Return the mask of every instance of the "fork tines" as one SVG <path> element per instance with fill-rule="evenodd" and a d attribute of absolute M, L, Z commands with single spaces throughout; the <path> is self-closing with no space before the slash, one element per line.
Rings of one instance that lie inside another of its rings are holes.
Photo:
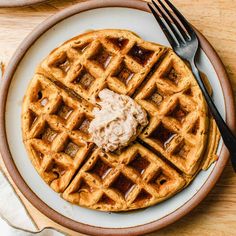
<path fill-rule="evenodd" d="M 192 28 L 184 17 L 174 6 L 169 0 L 156 0 L 152 0 L 152 4 L 148 3 L 148 5 L 154 16 L 165 34 L 171 45 L 174 47 L 181 45 L 186 44 L 186 42 L 191 40 L 195 37 L 196 37 L 195 33 Z M 166 4 L 162 3 L 164 1 Z"/>

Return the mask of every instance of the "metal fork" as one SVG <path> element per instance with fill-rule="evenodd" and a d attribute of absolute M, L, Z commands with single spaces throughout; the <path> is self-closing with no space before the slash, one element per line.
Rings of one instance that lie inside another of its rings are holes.
<path fill-rule="evenodd" d="M 188 22 L 184 17 L 169 0 L 159 0 L 156 1 L 152 0 L 152 4 L 148 3 L 150 9 L 160 26 L 163 31 L 176 54 L 183 59 L 189 62 L 194 76 L 204 96 L 210 110 L 216 122 L 220 132 L 225 145 L 228 149 L 230 153 L 231 161 L 233 168 L 236 173 L 236 138 L 223 119 L 220 114 L 215 105 L 204 84 L 202 80 L 198 69 L 196 66 L 196 55 L 198 51 L 199 47 L 199 42 L 196 33 Z M 157 1 L 160 3 L 158 5 Z M 166 3 L 164 5 L 163 1 Z M 171 9 L 172 11 L 168 10 Z"/>

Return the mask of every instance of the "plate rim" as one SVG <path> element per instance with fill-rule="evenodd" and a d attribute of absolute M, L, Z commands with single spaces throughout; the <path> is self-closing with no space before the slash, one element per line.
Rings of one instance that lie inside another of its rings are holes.
<path fill-rule="evenodd" d="M 8 146 L 6 134 L 5 119 L 5 111 L 8 92 L 11 82 L 18 65 L 25 54 L 35 41 L 44 33 L 56 24 L 65 19 L 81 12 L 98 8 L 111 7 L 119 7 L 130 8 L 150 12 L 145 1 L 141 0 L 89 0 L 84 1 L 86 2 L 79 3 L 63 10 L 50 17 L 42 23 L 37 26 L 26 38 L 17 49 L 7 66 L 3 79 L 0 92 L 0 149 L 4 163 L 5 164 L 10 175 L 14 182 L 29 202 L 41 212 L 49 218 L 61 225 L 72 230 L 83 233 L 93 235 L 135 235 L 148 233 L 162 228 L 176 221 L 185 215 L 198 205 L 206 196 L 213 187 L 220 176 L 229 157 L 229 154 L 224 145 L 222 148 L 219 157 L 220 157 L 206 181 L 197 193 L 184 204 L 175 211 L 158 220 L 141 225 L 123 228 L 109 228 L 99 227 L 77 222 L 62 215 L 54 210 L 41 200 L 29 187 L 21 176 L 15 165 Z M 206 54 L 214 68 L 221 85 L 225 102 L 226 116 L 226 121 L 232 130 L 236 131 L 236 121 L 235 116 L 229 116 L 226 114 L 235 114 L 235 109 L 233 93 L 224 65 L 214 49 L 207 40 L 201 33 L 197 32 L 202 48 Z"/>
<path fill-rule="evenodd" d="M 13 0 L 6 2 L 8 3 L 2 3 L 1 0 L 0 1 L 0 7 L 20 7 L 27 6 L 40 3 L 47 1 L 45 0 L 21 0 L 20 2 L 18 1 L 13 1 L 15 0 L 11 1 Z"/>

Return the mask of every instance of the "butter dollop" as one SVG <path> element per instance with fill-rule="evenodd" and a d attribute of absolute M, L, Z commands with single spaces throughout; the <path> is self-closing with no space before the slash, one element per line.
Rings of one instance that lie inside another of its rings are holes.
<path fill-rule="evenodd" d="M 144 109 L 130 97 L 125 95 L 121 95 L 114 92 L 108 89 L 102 89 L 98 95 L 100 99 L 98 103 L 99 108 L 95 107 L 93 110 L 94 119 L 91 122 L 88 130 L 91 135 L 93 142 L 99 147 L 106 151 L 114 151 L 126 146 L 135 139 L 144 127 L 148 124 L 148 120 L 147 115 Z"/>

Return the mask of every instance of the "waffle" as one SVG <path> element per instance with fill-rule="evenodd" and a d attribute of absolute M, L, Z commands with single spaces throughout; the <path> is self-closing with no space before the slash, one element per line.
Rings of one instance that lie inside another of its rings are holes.
<path fill-rule="evenodd" d="M 217 159 L 215 154 L 218 144 L 219 134 L 214 121 L 208 114 L 207 107 L 200 90 L 188 66 L 169 48 L 143 40 L 132 32 L 125 30 L 108 30 L 90 31 L 66 42 L 51 52 L 38 66 L 26 92 L 23 103 L 22 112 L 22 126 L 23 140 L 30 158 L 35 168 L 46 183 L 66 200 L 77 205 L 104 211 L 126 211 L 151 206 L 172 196 L 186 187 L 201 169 L 205 169 Z M 97 104 L 99 92 L 104 88 L 108 88 L 116 93 L 125 94 L 131 97 L 147 111 L 149 123 L 133 143 L 118 152 L 106 153 L 91 142 L 91 138 L 88 132 L 89 123 L 93 118 L 92 110 Z"/>

